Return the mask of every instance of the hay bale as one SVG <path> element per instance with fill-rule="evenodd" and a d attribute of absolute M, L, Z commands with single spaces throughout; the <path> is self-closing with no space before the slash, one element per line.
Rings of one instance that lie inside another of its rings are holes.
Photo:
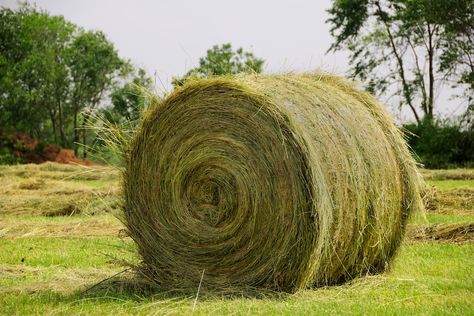
<path fill-rule="evenodd" d="M 141 272 L 161 287 L 175 289 L 196 289 L 203 276 L 202 286 L 212 289 L 237 288 L 249 286 L 281 290 L 290 292 L 307 287 L 337 283 L 362 275 L 384 271 L 399 247 L 409 213 L 422 207 L 419 192 L 419 178 L 415 164 L 400 133 L 388 115 L 372 96 L 355 89 L 351 83 L 327 74 L 287 74 L 282 75 L 227 77 L 193 81 L 175 91 L 146 115 L 130 146 L 124 179 L 125 203 L 125 222 L 143 260 Z"/>

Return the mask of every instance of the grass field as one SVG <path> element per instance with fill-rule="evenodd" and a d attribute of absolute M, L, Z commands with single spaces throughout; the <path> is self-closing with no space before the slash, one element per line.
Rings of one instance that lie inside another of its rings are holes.
<path fill-rule="evenodd" d="M 112 314 L 116 315 L 133 314 L 143 315 L 208 314 L 242 315 L 253 314 L 303 315 L 323 313 L 328 314 L 381 314 L 385 315 L 426 314 L 440 315 L 451 314 L 467 315 L 474 314 L 474 174 L 473 170 L 422 171 L 425 178 L 432 187 L 426 203 L 429 210 L 425 219 L 420 218 L 412 219 L 406 238 L 390 271 L 382 275 L 361 278 L 344 285 L 307 290 L 294 294 L 263 293 L 255 297 L 243 296 L 223 297 L 201 292 L 195 305 L 195 295 L 186 295 L 138 290 L 124 277 L 97 284 L 125 270 L 120 261 L 136 262 L 134 245 L 123 230 L 123 226 L 117 218 L 120 208 L 118 171 L 103 167 L 88 168 L 47 163 L 42 165 L 0 166 L 0 314 L 97 315 Z"/>

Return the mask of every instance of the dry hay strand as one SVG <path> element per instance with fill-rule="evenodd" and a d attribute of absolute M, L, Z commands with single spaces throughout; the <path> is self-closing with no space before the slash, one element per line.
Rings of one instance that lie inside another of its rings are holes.
<path fill-rule="evenodd" d="M 409 214 L 423 208 L 419 192 L 421 179 L 404 140 L 388 114 L 370 94 L 360 91 L 352 84 L 329 74 L 311 73 L 257 76 L 253 75 L 195 80 L 176 90 L 146 113 L 128 149 L 124 177 L 124 222 L 137 246 L 142 259 L 140 273 L 166 289 L 196 289 L 202 280 L 202 289 L 217 290 L 244 287 L 266 288 L 291 292 L 308 287 L 337 283 L 363 275 L 381 272 L 387 268 L 400 244 Z"/>
<path fill-rule="evenodd" d="M 118 179 L 119 172 L 109 168 L 98 166 L 91 167 L 68 165 L 63 165 L 50 162 L 38 165 L 33 164 L 9 166 L 0 166 L 0 178 L 3 184 L 0 188 L 0 215 L 29 215 L 66 216 L 81 214 L 113 213 L 120 209 L 121 201 L 119 192 Z"/>
<path fill-rule="evenodd" d="M 23 182 L 18 185 L 18 189 L 25 190 L 38 190 L 44 187 L 45 185 L 45 183 L 44 179 L 34 179 L 32 180 L 28 180 Z"/>
<path fill-rule="evenodd" d="M 457 169 L 441 169 L 435 170 L 425 169 L 421 169 L 421 174 L 425 180 L 474 180 L 474 169 L 464 169 L 461 168 Z"/>
<path fill-rule="evenodd" d="M 410 229 L 407 237 L 411 240 L 416 241 L 437 241 L 453 243 L 459 243 L 474 242 L 474 223 L 456 223 L 454 224 L 441 224 L 423 227 L 414 228 Z"/>
<path fill-rule="evenodd" d="M 422 198 L 426 210 L 441 213 L 454 213 L 461 214 L 465 213 L 469 214 L 474 212 L 474 189 L 470 188 L 466 188 L 443 190 L 438 190 L 432 186 L 427 186 L 422 191 Z"/>
<path fill-rule="evenodd" d="M 107 215 L 103 216 L 90 216 L 77 219 L 73 218 L 59 221 L 47 221 L 23 219 L 19 220 L 17 216 L 12 216 L 0 218 L 0 238 L 6 238 L 10 239 L 44 237 L 50 238 L 79 237 L 116 236 L 123 239 L 125 237 L 122 231 L 123 227 L 122 223 L 112 216 Z"/>
<path fill-rule="evenodd" d="M 439 205 L 439 194 L 437 189 L 433 186 L 426 185 L 421 191 L 421 195 L 425 210 L 430 211 L 434 211 L 438 209 Z"/>

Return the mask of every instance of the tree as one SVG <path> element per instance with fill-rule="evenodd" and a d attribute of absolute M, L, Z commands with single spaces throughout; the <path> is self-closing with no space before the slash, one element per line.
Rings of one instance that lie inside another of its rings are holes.
<path fill-rule="evenodd" d="M 182 86 L 189 78 L 198 77 L 206 77 L 220 75 L 243 73 L 261 73 L 263 68 L 264 60 L 259 58 L 255 57 L 253 53 L 244 51 L 243 48 L 239 48 L 234 52 L 231 45 L 232 44 L 228 43 L 220 46 L 214 45 L 211 49 L 207 50 L 205 57 L 200 58 L 199 62 L 199 66 L 190 70 L 181 78 L 174 78 L 172 82 L 174 86 Z"/>
<path fill-rule="evenodd" d="M 438 8 L 445 14 L 439 14 L 435 16 L 441 20 L 444 26 L 444 31 L 443 42 L 441 43 L 442 51 L 440 58 L 440 70 L 446 73 L 454 79 L 452 85 L 454 87 L 465 86 L 462 96 L 467 102 L 467 107 L 466 116 L 471 117 L 474 115 L 474 1 L 457 1 L 455 10 L 449 7 L 449 2 L 441 2 L 441 4 L 447 5 L 447 8 Z"/>
<path fill-rule="evenodd" d="M 87 158 L 87 132 L 85 128 L 88 120 L 88 111 L 93 110 L 99 105 L 108 89 L 112 87 L 113 81 L 117 76 L 124 74 L 120 72 L 128 68 L 124 65 L 126 64 L 119 56 L 112 43 L 108 41 L 103 33 L 99 31 L 94 32 L 90 31 L 88 32 L 83 32 L 74 38 L 68 52 L 72 83 L 71 96 L 71 105 L 73 113 L 74 139 L 74 146 L 76 155 L 78 151 L 79 135 L 78 123 L 79 115 L 82 111 L 82 134 L 83 158 Z"/>
<path fill-rule="evenodd" d="M 410 108 L 418 124 L 423 120 L 433 120 L 437 90 L 442 83 L 450 82 L 455 86 L 463 88 L 466 96 L 473 92 L 474 76 L 474 22 L 474 2 L 469 0 L 335 0 L 328 11 L 330 15 L 331 33 L 335 40 L 329 51 L 345 49 L 350 50 L 351 72 L 354 77 L 367 82 L 367 90 L 380 94 L 391 92 L 400 99 L 400 107 L 405 104 Z"/>
<path fill-rule="evenodd" d="M 52 16 L 46 11 L 39 10 L 24 2 L 17 11 L 6 8 L 0 8 L 0 128 L 17 132 L 24 132 L 42 142 L 52 142 L 63 147 L 74 147 L 76 152 L 82 134 L 83 155 L 88 155 L 86 150 L 88 134 L 85 127 L 90 111 L 102 105 L 114 84 L 133 70 L 128 60 L 120 58 L 113 44 L 99 31 L 86 31 L 67 21 L 62 16 Z"/>
<path fill-rule="evenodd" d="M 141 90 L 142 89 L 151 90 L 153 81 L 147 74 L 145 70 L 140 68 L 134 75 L 133 78 L 122 86 L 115 89 L 111 94 L 112 111 L 118 114 L 119 119 L 123 118 L 128 121 L 135 121 L 139 119 L 144 109 L 145 103 L 145 97 Z"/>
<path fill-rule="evenodd" d="M 64 119 L 62 113 L 62 107 L 68 91 L 68 71 L 65 59 L 65 47 L 71 42 L 73 34 L 76 29 L 74 25 L 57 16 L 50 17 L 46 12 L 36 10 L 24 3 L 17 11 L 3 8 L 0 12 L 0 126 L 26 132 L 36 138 L 47 139 L 51 138 L 58 143 L 58 132 L 63 146 L 65 142 L 64 129 Z M 49 118 L 49 122 L 45 121 Z"/>

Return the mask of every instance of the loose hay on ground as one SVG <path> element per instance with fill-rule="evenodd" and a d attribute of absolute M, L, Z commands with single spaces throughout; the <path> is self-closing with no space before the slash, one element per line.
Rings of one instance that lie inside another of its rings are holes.
<path fill-rule="evenodd" d="M 421 169 L 421 173 L 425 180 L 474 180 L 474 169 L 466 169 L 461 168 L 457 169 L 443 169 L 435 170 L 425 169 Z"/>
<path fill-rule="evenodd" d="M 0 217 L 0 238 L 6 238 L 13 239 L 17 238 L 52 237 L 56 238 L 65 237 L 93 237 L 98 236 L 125 237 L 122 231 L 123 227 L 120 221 L 111 215 L 101 215 L 99 216 L 86 216 L 59 218 L 51 219 L 52 218 L 38 217 L 20 218 L 16 216 Z"/>
<path fill-rule="evenodd" d="M 423 200 L 426 210 L 439 213 L 474 214 L 474 189 L 470 188 L 451 189 L 443 190 L 438 190 L 433 186 L 427 186 L 423 191 Z"/>
<path fill-rule="evenodd" d="M 112 168 L 96 166 L 92 167 L 87 167 L 64 165 L 51 162 L 37 165 L 0 166 L 0 178 L 3 184 L 0 188 L 0 215 L 28 215 L 67 216 L 81 214 L 92 214 L 114 212 L 120 208 L 121 204 L 119 193 L 118 172 Z"/>
<path fill-rule="evenodd" d="M 418 226 L 420 225 L 409 226 L 408 232 L 407 236 L 409 241 L 439 241 L 453 243 L 459 243 L 474 242 L 474 223 L 460 223 L 458 224 L 442 224 L 427 226 Z"/>
<path fill-rule="evenodd" d="M 202 277 L 202 288 L 218 290 L 250 286 L 288 291 L 341 282 L 361 275 L 385 271 L 400 244 L 409 214 L 422 208 L 419 192 L 420 180 L 415 164 L 399 131 L 385 111 L 372 96 L 355 88 L 352 84 L 331 75 L 317 74 L 227 77 L 193 81 L 178 89 L 147 113 L 128 150 L 124 186 L 125 195 L 124 222 L 137 245 L 143 261 L 139 272 L 160 287 L 171 289 L 196 289 Z"/>

